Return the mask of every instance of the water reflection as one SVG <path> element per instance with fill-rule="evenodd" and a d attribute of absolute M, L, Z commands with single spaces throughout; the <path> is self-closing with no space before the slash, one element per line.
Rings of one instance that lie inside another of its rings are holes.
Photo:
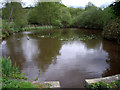
<path fill-rule="evenodd" d="M 108 62 L 110 66 L 110 68 L 105 71 L 102 75 L 105 76 L 111 75 L 114 74 L 112 75 L 119 74 L 120 72 L 120 46 L 117 44 L 113 42 L 110 42 L 106 40 L 103 40 L 103 49 L 108 52 L 109 52 L 109 62 Z"/>
<path fill-rule="evenodd" d="M 40 77 L 42 77 L 38 80 L 60 80 L 62 87 L 84 87 L 84 79 L 89 78 L 102 77 L 102 73 L 107 69 L 109 68 L 109 64 L 106 61 L 106 60 L 108 57 L 108 53 L 103 50 L 101 42 L 97 49 L 91 48 L 92 49 L 87 49 L 86 45 L 87 44 L 81 41 L 73 41 L 71 42 L 67 42 L 63 44 L 59 52 L 60 54 L 61 55 L 57 55 L 57 63 L 55 64 L 51 64 L 48 69 L 46 73 L 45 71 Z M 81 86 L 77 85 L 80 83 L 81 83 Z"/>
<path fill-rule="evenodd" d="M 108 66 L 108 62 L 107 64 L 105 60 L 107 59 L 107 55 L 109 54 L 100 48 L 101 46 L 101 45 L 100 43 L 100 47 L 99 47 L 96 49 L 90 48 L 92 49 L 88 49 L 85 47 L 85 43 L 84 43 L 80 41 L 75 42 L 77 41 L 73 42 L 71 43 L 73 44 L 69 44 L 69 41 L 68 43 L 63 45 L 60 51 L 61 55 L 57 58 L 59 58 L 62 60 L 59 62 L 61 67 L 62 66 L 66 65 L 68 69 L 68 66 L 70 70 L 72 68 L 77 69 L 84 68 L 84 69 L 86 72 L 99 73 L 100 76 L 107 67 L 108 69 L 109 64 Z M 73 66 L 75 67 L 70 67 Z M 77 67 L 78 66 L 80 67 Z"/>
<path fill-rule="evenodd" d="M 5 40 L 1 42 L 3 43 L 0 44 L 0 49 L 1 53 L 0 51 L 0 57 L 4 56 L 4 54 L 8 54 L 9 56 L 10 52 L 8 47 L 7 49 L 7 45 Z"/>
<path fill-rule="evenodd" d="M 56 61 L 56 57 L 59 53 L 59 51 L 61 47 L 61 41 L 60 41 L 56 39 L 41 39 L 43 40 L 39 40 L 39 44 L 38 44 L 40 48 L 41 53 L 38 58 L 37 60 L 36 58 L 36 62 L 38 62 L 38 66 L 41 70 L 42 71 L 46 71 L 46 70 L 51 63 L 55 63 L 53 64 L 58 63 Z"/>
<path fill-rule="evenodd" d="M 34 40 L 30 38 L 30 40 L 27 40 L 27 36 L 24 36 L 21 41 L 21 43 L 22 47 L 21 45 L 24 56 L 26 59 L 26 61 L 32 61 L 36 59 L 40 53 L 40 51 L 38 47 L 38 43 L 37 40 Z"/>
<path fill-rule="evenodd" d="M 120 73 L 120 65 L 119 67 L 120 62 L 118 45 L 112 42 L 103 40 L 101 39 L 95 39 L 82 41 L 78 40 L 68 41 L 62 41 L 57 38 L 45 38 L 47 37 L 42 38 L 37 36 L 37 35 L 42 34 L 49 35 L 49 33 L 54 36 L 62 37 L 67 38 L 71 37 L 73 32 L 75 33 L 76 37 L 82 34 L 80 30 L 69 31 L 67 30 L 63 31 L 65 30 L 61 31 L 57 31 L 53 33 L 55 31 L 50 32 L 42 31 L 41 33 L 37 31 L 38 34 L 31 34 L 34 32 L 27 32 L 19 33 L 10 37 L 4 41 L 2 47 L 3 56 L 11 56 L 13 62 L 17 62 L 17 65 L 20 67 L 21 71 L 26 73 L 26 77 L 27 75 L 31 80 L 36 78 L 40 69 L 41 74 L 38 80 L 40 81 L 53 80 L 59 80 L 61 84 L 62 87 L 84 87 L 84 80 L 87 78 L 96 78 L 115 74 Z M 84 33 L 89 34 L 95 34 L 97 35 L 95 31 L 94 32 L 84 31 Z M 29 35 L 29 41 L 27 38 Z M 106 60 L 110 60 L 107 63 Z"/>

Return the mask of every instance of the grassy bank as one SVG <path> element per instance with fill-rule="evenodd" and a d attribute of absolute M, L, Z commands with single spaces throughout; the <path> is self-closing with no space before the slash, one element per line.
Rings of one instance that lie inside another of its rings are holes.
<path fill-rule="evenodd" d="M 11 57 L 5 58 L 0 59 L 0 63 L 2 67 L 2 76 L 0 84 L 0 86 L 1 84 L 3 89 L 8 88 L 50 88 L 50 85 L 41 84 L 37 83 L 38 84 L 33 84 L 32 82 L 28 81 L 28 78 L 24 76 L 26 75 L 24 74 L 19 72 L 19 68 L 17 67 L 16 63 L 12 64 L 12 62 L 10 58 Z"/>
<path fill-rule="evenodd" d="M 2 31 L 2 39 L 4 39 L 14 33 L 20 32 L 23 31 L 33 30 L 46 29 L 54 28 L 58 28 L 59 27 L 51 26 L 27 26 L 29 27 L 19 28 L 9 28 L 5 27 Z"/>

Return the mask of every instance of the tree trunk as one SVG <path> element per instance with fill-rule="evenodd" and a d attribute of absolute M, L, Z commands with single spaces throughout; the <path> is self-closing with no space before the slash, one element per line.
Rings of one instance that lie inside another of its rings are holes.
<path fill-rule="evenodd" d="M 11 16 L 12 16 L 13 11 L 13 7 L 11 7 L 10 14 L 8 20 L 8 27 L 10 27 Z"/>

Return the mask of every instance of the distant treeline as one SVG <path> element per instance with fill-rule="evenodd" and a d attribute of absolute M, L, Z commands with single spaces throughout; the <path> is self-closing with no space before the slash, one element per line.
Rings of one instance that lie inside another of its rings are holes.
<path fill-rule="evenodd" d="M 116 34 L 115 35 L 119 36 L 120 31 L 120 24 L 119 20 L 120 14 L 120 0 L 119 2 L 115 2 L 103 9 L 100 8 L 95 6 L 95 5 L 90 2 L 86 5 L 85 9 L 81 8 L 78 8 L 68 7 L 59 2 L 39 2 L 33 7 L 29 7 L 23 8 L 20 2 L 14 2 L 6 3 L 4 8 L 2 8 L 2 16 L 3 26 L 2 28 L 6 30 L 6 29 L 13 28 L 21 28 L 26 26 L 27 25 L 31 25 L 46 26 L 44 25 L 50 26 L 54 26 L 62 28 L 72 27 L 76 28 L 95 29 L 104 29 L 103 35 L 107 35 L 109 36 L 113 34 L 114 32 L 112 31 L 115 31 Z M 110 31 L 111 34 L 108 35 L 108 32 Z M 115 27 L 115 25 L 119 25 L 117 26 Z M 115 28 L 116 30 L 114 30 Z M 109 28 L 109 31 L 108 30 Z"/>
<path fill-rule="evenodd" d="M 115 14 L 118 14 L 115 12 L 113 10 L 112 5 L 114 6 L 114 4 L 111 4 L 111 5 L 103 10 L 102 9 L 97 7 L 91 3 L 89 1 L 88 5 L 86 5 L 85 9 L 79 8 L 66 7 L 66 6 L 58 2 L 42 2 L 37 3 L 35 7 L 31 7 L 23 8 L 21 4 L 22 3 L 16 2 L 12 2 L 10 3 L 6 3 L 4 8 L 2 10 L 2 16 L 3 20 L 6 20 L 9 26 L 14 27 L 23 27 L 28 24 L 46 25 L 51 25 L 61 27 L 69 27 L 86 28 L 99 29 L 103 29 L 104 24 L 105 25 L 111 20 L 117 17 L 116 16 Z M 13 22 L 11 26 L 10 23 L 10 22 Z"/>

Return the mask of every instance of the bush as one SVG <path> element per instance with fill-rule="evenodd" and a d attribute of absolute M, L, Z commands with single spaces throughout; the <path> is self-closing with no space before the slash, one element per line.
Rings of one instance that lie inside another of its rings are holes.
<path fill-rule="evenodd" d="M 120 17 L 117 18 L 112 20 L 105 26 L 104 25 L 103 33 L 103 37 L 107 39 L 114 40 L 119 43 L 120 43 Z"/>
<path fill-rule="evenodd" d="M 15 80 L 12 80 L 3 78 L 2 81 L 2 85 L 3 83 L 2 88 L 38 88 L 30 82 L 27 81 L 27 82 Z"/>
<path fill-rule="evenodd" d="M 75 19 L 74 24 L 76 27 L 81 28 L 95 29 L 102 29 L 103 27 L 102 13 L 102 10 L 98 8 L 94 7 L 92 7 L 88 9 L 83 12 Z"/>
<path fill-rule="evenodd" d="M 87 89 L 99 90 L 104 89 L 110 89 L 115 88 L 116 89 L 120 89 L 120 80 L 116 81 L 114 81 L 109 84 L 106 83 L 102 81 L 97 83 L 93 83 L 89 85 L 86 86 Z"/>
<path fill-rule="evenodd" d="M 11 57 L 5 58 L 7 57 L 0 59 L 2 63 L 2 74 L 6 76 L 10 76 L 10 74 L 13 74 L 18 73 L 18 67 L 16 66 L 16 62 L 13 66 L 10 58 Z"/>
<path fill-rule="evenodd" d="M 109 88 L 107 89 L 112 88 L 112 86 L 102 81 L 101 82 L 95 83 L 89 84 L 91 85 L 86 86 L 86 88 L 96 90 L 100 90 L 102 88 L 107 88 L 105 89 Z"/>

